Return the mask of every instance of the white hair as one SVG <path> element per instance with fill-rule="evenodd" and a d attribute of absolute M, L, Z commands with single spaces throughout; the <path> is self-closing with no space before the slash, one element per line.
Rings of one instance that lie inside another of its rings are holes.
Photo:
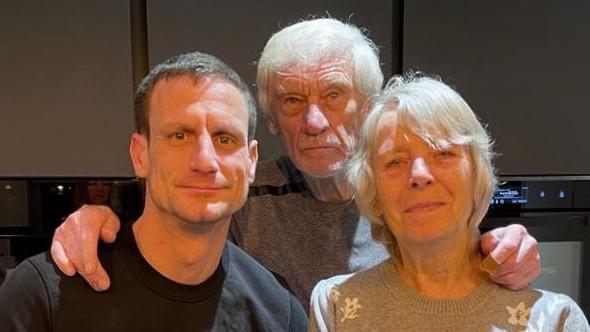
<path fill-rule="evenodd" d="M 361 129 L 358 148 L 347 161 L 347 178 L 354 188 L 356 201 L 362 214 L 373 223 L 373 236 L 387 245 L 394 259 L 400 259 L 399 247 L 394 235 L 386 226 L 381 215 L 377 213 L 379 209 L 379 200 L 370 163 L 378 121 L 386 112 L 397 112 L 397 124 L 411 131 L 434 148 L 443 148 L 452 145 L 466 145 L 472 158 L 474 173 L 473 210 L 468 222 L 468 229 L 473 233 L 472 244 L 473 247 L 479 238 L 478 226 L 488 210 L 497 181 L 492 163 L 493 153 L 491 149 L 492 143 L 490 137 L 469 106 L 459 94 L 440 80 L 411 73 L 404 76 L 395 76 L 387 84 L 383 91 L 377 98 Z"/>
<path fill-rule="evenodd" d="M 271 98 L 268 87 L 268 79 L 270 74 L 281 70 L 288 66 L 296 65 L 305 67 L 318 64 L 328 56 L 337 56 L 347 58 L 353 66 L 353 80 L 354 88 L 366 98 L 378 93 L 383 83 L 383 75 L 379 63 L 378 48 L 359 28 L 351 24 L 347 24 L 332 18 L 322 18 L 298 22 L 283 29 L 273 35 L 267 43 L 258 61 L 257 76 L 258 99 L 263 113 L 267 115 L 271 114 Z"/>

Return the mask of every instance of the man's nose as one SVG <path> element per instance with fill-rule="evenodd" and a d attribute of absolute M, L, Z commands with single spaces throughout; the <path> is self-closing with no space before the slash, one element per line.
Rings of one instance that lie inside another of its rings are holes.
<path fill-rule="evenodd" d="M 189 165 L 191 170 L 204 173 L 213 173 L 217 171 L 219 166 L 217 162 L 217 156 L 213 142 L 212 138 L 207 134 L 201 134 L 198 138 L 194 147 L 192 150 Z"/>
<path fill-rule="evenodd" d="M 433 183 L 434 179 L 433 175 L 431 173 L 427 163 L 422 157 L 418 157 L 412 161 L 411 170 L 410 183 L 413 188 L 422 189 L 429 185 Z"/>
<path fill-rule="evenodd" d="M 314 104 L 310 104 L 307 111 L 305 115 L 304 124 L 303 128 L 305 133 L 311 135 L 318 135 L 325 131 L 329 126 L 329 122 L 328 120 L 318 105 Z"/>

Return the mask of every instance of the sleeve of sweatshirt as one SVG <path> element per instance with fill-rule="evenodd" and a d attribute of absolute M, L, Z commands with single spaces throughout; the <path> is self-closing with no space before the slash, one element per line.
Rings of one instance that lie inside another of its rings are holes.
<path fill-rule="evenodd" d="M 290 306 L 291 308 L 290 313 L 289 332 L 307 332 L 308 319 L 306 313 L 301 304 L 292 294 L 289 294 L 290 300 Z"/>
<path fill-rule="evenodd" d="M 51 317 L 50 302 L 47 288 L 39 271 L 33 264 L 30 259 L 20 263 L 4 282 L 0 288 L 0 322 L 2 322 L 2 330 L 6 331 L 25 332 L 50 331 L 52 322 Z"/>

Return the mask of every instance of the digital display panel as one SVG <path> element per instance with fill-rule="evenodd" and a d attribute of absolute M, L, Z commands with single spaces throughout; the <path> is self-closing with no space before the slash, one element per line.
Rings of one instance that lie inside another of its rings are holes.
<path fill-rule="evenodd" d="M 495 191 L 491 201 L 491 209 L 497 212 L 502 212 L 535 211 L 551 209 L 568 209 L 572 207 L 573 201 L 573 181 L 541 181 L 533 180 L 531 181 L 509 181 L 501 183 Z"/>
<path fill-rule="evenodd" d="M 523 205 L 528 202 L 528 187 L 520 185 L 509 185 L 505 184 L 507 185 L 502 185 L 496 189 L 492 198 L 492 204 L 495 205 L 516 205 L 514 204 Z"/>

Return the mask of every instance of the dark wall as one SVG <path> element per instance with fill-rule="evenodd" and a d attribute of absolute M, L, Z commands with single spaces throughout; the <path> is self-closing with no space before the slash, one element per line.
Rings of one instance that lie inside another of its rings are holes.
<path fill-rule="evenodd" d="M 497 164 L 502 174 L 517 175 L 541 175 L 590 174 L 590 104 L 588 100 L 590 65 L 590 2 L 586 0 L 568 0 L 562 1 L 544 0 L 475 2 L 454 0 L 443 1 L 413 0 L 406 1 L 403 58 L 404 68 L 421 70 L 439 74 L 458 89 L 489 128 L 496 141 L 496 149 L 500 154 Z"/>
<path fill-rule="evenodd" d="M 49 2 L 14 2 L 0 10 L 0 67 L 4 76 L 0 83 L 0 176 L 132 176 L 127 149 L 129 135 L 133 128 L 132 112 L 133 60 L 141 58 L 152 65 L 176 53 L 199 50 L 217 55 L 232 66 L 250 83 L 254 82 L 256 60 L 265 42 L 273 32 L 310 14 L 320 15 L 329 14 L 367 28 L 370 36 L 381 48 L 381 57 L 386 77 L 401 69 L 399 62 L 402 57 L 403 67 L 438 73 L 461 92 L 489 127 L 497 143 L 498 164 L 503 174 L 590 174 L 589 104 L 586 100 L 590 67 L 590 21 L 586 18 L 590 5 L 587 0 L 498 2 L 395 0 L 355 1 L 351 0 L 255 1 L 219 0 L 214 2 L 193 0 L 157 1 L 148 0 L 112 1 L 87 1 L 60 0 Z M 261 121 L 258 132 L 262 158 L 272 158 L 281 153 L 279 140 L 269 135 Z M 138 31 L 129 27 L 138 15 L 144 19 L 146 44 L 136 44 Z M 137 3 L 144 4 L 145 12 L 134 10 Z M 135 76 L 145 73 L 136 66 Z M 402 26 L 400 10 L 405 5 Z M 403 37 L 403 53 L 399 42 Z"/>
<path fill-rule="evenodd" d="M 177 53 L 198 50 L 215 54 L 231 65 L 250 83 L 254 82 L 255 62 L 265 42 L 272 32 L 310 14 L 321 15 L 330 14 L 368 28 L 370 35 L 381 48 L 386 76 L 392 72 L 389 60 L 391 56 L 392 4 L 388 0 L 354 1 L 350 0 L 258 1 L 225 0 L 215 1 L 178 0 L 172 1 L 87 1 L 60 0 L 54 1 L 13 2 L 0 12 L 0 67 L 4 76 L 0 83 L 0 128 L 1 176 L 133 176 L 127 148 L 133 126 L 132 109 L 133 79 L 144 75 L 147 68 L 139 68 L 147 57 L 151 66 Z M 261 122 L 258 137 L 261 141 L 261 158 L 269 158 L 281 154 L 278 139 L 271 138 Z M 147 27 L 136 29 L 143 21 Z M 141 42 L 147 38 L 147 46 Z M 137 10 L 143 6 L 144 12 Z"/>
<path fill-rule="evenodd" d="M 0 83 L 0 176 L 97 176 L 132 175 L 126 145 L 132 126 L 132 85 L 129 16 L 129 8 L 127 1 L 88 1 L 60 0 L 56 1 L 16 1 L 3 5 L 0 14 L 0 69 L 2 76 Z"/>

